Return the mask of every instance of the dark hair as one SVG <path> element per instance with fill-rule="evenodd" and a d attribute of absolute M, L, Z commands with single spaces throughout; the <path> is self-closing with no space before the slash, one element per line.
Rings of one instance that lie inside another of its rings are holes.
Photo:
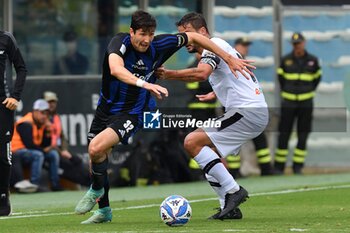
<path fill-rule="evenodd" d="M 77 34 L 73 31 L 66 31 L 64 34 L 62 39 L 64 40 L 62 41 L 68 42 L 75 41 L 77 38 Z"/>
<path fill-rule="evenodd" d="M 157 24 L 155 18 L 150 14 L 149 13 L 142 10 L 138 10 L 132 14 L 132 18 L 130 27 L 135 31 L 141 28 L 145 31 L 149 31 L 156 28 Z"/>
<path fill-rule="evenodd" d="M 184 26 L 188 24 L 191 24 L 195 30 L 199 30 L 202 27 L 204 27 L 208 33 L 210 33 L 209 32 L 206 21 L 201 13 L 192 12 L 183 16 L 176 24 L 177 27 L 182 26 Z"/>

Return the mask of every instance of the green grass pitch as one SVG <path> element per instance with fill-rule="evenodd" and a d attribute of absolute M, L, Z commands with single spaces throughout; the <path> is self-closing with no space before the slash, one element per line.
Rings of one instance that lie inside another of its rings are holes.
<path fill-rule="evenodd" d="M 113 213 L 113 219 L 111 223 L 88 225 L 81 225 L 80 222 L 90 217 L 91 213 L 80 216 L 73 214 L 75 205 L 83 195 L 84 191 L 70 191 L 51 193 L 23 194 L 13 194 L 11 198 L 13 209 L 13 216 L 0 218 L 0 233 L 13 232 L 35 233 L 44 232 L 100 232 L 148 233 L 175 232 L 195 232 L 199 233 L 226 232 L 338 232 L 350 232 L 350 174 L 339 174 L 292 176 L 254 177 L 237 180 L 242 185 L 250 192 L 250 199 L 240 206 L 244 216 L 242 220 L 207 220 L 207 217 L 214 213 L 213 208 L 218 207 L 218 203 L 212 190 L 206 182 L 201 182 L 142 187 L 112 189 L 110 194 Z M 187 225 L 180 227 L 169 227 L 162 223 L 159 214 L 159 206 L 163 199 L 172 194 L 178 194 L 187 198 L 190 202 L 193 212 L 192 218 Z"/>

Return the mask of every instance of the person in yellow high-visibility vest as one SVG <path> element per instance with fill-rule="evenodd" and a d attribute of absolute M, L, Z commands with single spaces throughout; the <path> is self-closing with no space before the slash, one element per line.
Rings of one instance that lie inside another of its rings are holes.
<path fill-rule="evenodd" d="M 281 113 L 279 125 L 279 129 L 278 146 L 275 153 L 275 161 L 274 165 L 275 173 L 279 174 L 283 174 L 287 160 L 288 152 L 288 143 L 295 119 L 297 122 L 297 132 L 298 140 L 293 157 L 293 170 L 294 174 L 301 174 L 307 152 L 307 138 L 311 130 L 313 106 L 313 98 L 315 95 L 315 91 L 321 79 L 322 72 L 316 57 L 305 50 L 305 37 L 300 33 L 293 33 L 291 40 L 293 51 L 282 58 L 280 65 L 277 71 L 280 85 L 281 103 Z"/>

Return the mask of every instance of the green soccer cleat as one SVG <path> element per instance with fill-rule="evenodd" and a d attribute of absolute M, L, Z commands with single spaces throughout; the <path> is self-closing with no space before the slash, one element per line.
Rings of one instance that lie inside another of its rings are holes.
<path fill-rule="evenodd" d="M 75 213 L 78 214 L 84 214 L 92 210 L 95 205 L 104 194 L 104 188 L 103 188 L 99 190 L 95 190 L 91 188 L 90 188 L 81 200 L 80 200 L 75 209 Z"/>
<path fill-rule="evenodd" d="M 106 207 L 99 209 L 95 211 L 93 215 L 88 219 L 80 223 L 83 224 L 91 224 L 102 223 L 111 222 L 112 218 L 112 212 L 110 207 Z"/>

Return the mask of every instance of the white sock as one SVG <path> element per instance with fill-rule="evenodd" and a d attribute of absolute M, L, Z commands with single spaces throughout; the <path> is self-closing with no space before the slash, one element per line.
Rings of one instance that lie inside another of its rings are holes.
<path fill-rule="evenodd" d="M 222 190 L 226 193 L 230 191 L 230 192 L 234 192 L 239 190 L 239 186 L 232 176 L 225 167 L 221 161 L 218 155 L 210 148 L 208 146 L 204 146 L 197 156 L 194 157 L 194 159 L 199 165 L 203 171 L 209 175 L 213 176 L 219 183 L 221 186 Z"/>
<path fill-rule="evenodd" d="M 207 180 L 210 184 L 214 191 L 215 191 L 219 198 L 220 208 L 222 209 L 224 208 L 225 200 L 225 194 L 226 194 L 222 189 L 222 188 L 218 181 L 212 176 L 207 174 L 205 174 Z"/>

